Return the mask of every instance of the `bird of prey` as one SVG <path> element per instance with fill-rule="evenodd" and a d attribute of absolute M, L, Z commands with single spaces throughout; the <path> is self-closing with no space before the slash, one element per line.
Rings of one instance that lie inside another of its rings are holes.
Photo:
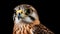
<path fill-rule="evenodd" d="M 19 5 L 14 8 L 13 21 L 14 21 L 13 34 L 54 34 L 54 33 L 42 24 L 41 23 L 39 19 L 39 17 L 37 13 L 37 11 L 33 6 L 26 4 L 23 4 Z"/>

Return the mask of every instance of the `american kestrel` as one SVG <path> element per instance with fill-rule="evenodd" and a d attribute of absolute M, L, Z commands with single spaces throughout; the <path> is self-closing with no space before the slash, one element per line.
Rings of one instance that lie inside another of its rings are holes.
<path fill-rule="evenodd" d="M 26 4 L 22 4 L 20 5 L 19 5 L 14 8 L 14 12 L 15 12 L 13 15 L 14 26 L 13 29 L 13 34 L 55 34 L 51 31 L 46 27 L 40 23 L 39 17 L 37 13 L 37 11 L 33 6 Z"/>

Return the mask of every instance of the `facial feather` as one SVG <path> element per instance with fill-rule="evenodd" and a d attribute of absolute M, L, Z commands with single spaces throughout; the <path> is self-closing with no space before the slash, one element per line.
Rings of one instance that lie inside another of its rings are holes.
<path fill-rule="evenodd" d="M 33 6 L 25 5 L 20 5 L 13 10 L 16 10 L 17 16 L 16 14 L 15 21 L 15 22 L 19 22 L 22 21 L 26 23 L 31 23 L 35 20 L 38 19 L 37 15 L 34 8 L 31 7 Z M 29 7 L 28 8 L 28 6 L 29 6 Z M 33 11 L 32 12 L 32 10 L 33 10 Z M 24 13 L 21 13 L 22 12 Z M 20 15 L 19 16 L 19 14 L 20 14 Z"/>

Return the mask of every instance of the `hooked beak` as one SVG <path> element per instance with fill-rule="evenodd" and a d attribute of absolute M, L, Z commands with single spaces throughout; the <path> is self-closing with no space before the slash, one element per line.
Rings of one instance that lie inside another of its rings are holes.
<path fill-rule="evenodd" d="M 21 18 L 21 14 L 22 10 L 16 10 L 16 13 L 19 20 Z"/>
<path fill-rule="evenodd" d="M 19 12 L 18 14 L 18 19 L 22 18 L 21 17 L 21 14 Z"/>

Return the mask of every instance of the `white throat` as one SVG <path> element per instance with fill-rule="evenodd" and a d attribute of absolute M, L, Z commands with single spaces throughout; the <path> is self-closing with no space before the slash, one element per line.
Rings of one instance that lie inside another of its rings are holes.
<path fill-rule="evenodd" d="M 15 17 L 15 23 L 19 23 L 22 19 L 19 19 L 18 21 L 18 17 Z"/>

